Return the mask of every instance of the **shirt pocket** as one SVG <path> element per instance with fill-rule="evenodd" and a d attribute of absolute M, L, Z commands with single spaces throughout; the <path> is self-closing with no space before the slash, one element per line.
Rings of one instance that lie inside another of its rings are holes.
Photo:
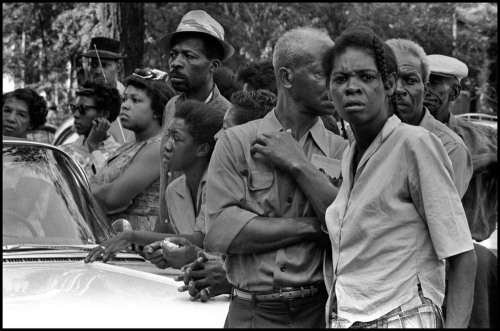
<path fill-rule="evenodd" d="M 276 198 L 274 196 L 272 187 L 275 180 L 273 172 L 258 170 L 249 170 L 247 182 L 250 199 L 247 199 L 246 204 L 248 209 L 262 216 L 268 216 L 269 212 L 273 209 L 273 202 Z"/>

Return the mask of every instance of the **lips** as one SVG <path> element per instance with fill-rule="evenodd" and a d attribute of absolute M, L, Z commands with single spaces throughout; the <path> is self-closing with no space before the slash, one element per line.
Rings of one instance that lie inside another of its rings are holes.
<path fill-rule="evenodd" d="M 15 131 L 15 127 L 8 125 L 4 125 L 3 128 L 4 130 L 11 131 Z"/>
<path fill-rule="evenodd" d="M 350 101 L 346 101 L 343 106 L 346 108 L 351 107 L 361 107 L 366 105 L 362 102 L 355 100 L 348 100 Z"/>
<path fill-rule="evenodd" d="M 170 74 L 170 78 L 172 79 L 181 80 L 185 80 L 187 77 L 184 75 L 179 73 L 173 72 Z"/>

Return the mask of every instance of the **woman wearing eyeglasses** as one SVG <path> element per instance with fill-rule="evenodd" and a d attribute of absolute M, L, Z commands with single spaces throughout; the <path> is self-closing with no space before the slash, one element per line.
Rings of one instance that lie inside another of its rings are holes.
<path fill-rule="evenodd" d="M 116 120 L 120 112 L 121 97 L 117 89 L 107 84 L 85 81 L 76 92 L 77 99 L 75 104 L 70 104 L 69 107 L 74 116 L 74 130 L 80 135 L 78 139 L 71 143 L 59 146 L 83 167 L 89 178 L 93 177 L 99 169 L 103 167 L 110 154 L 116 150 L 120 145 L 108 132 L 111 123 Z"/>
<path fill-rule="evenodd" d="M 163 110 L 167 102 L 175 95 L 175 91 L 158 75 L 150 70 L 136 70 L 136 73 L 128 77 L 123 84 L 127 87 L 124 92 L 121 106 L 120 119 L 123 127 L 134 132 L 136 141 L 127 142 L 119 148 L 109 157 L 104 166 L 91 180 L 91 188 L 94 196 L 106 212 L 110 223 L 121 218 L 127 219 L 131 224 L 133 229 L 146 230 L 151 231 L 158 217 L 160 168 L 160 150 Z"/>

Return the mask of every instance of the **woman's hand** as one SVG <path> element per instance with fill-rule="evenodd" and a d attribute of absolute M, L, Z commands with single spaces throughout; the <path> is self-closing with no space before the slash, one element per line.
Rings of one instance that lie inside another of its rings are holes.
<path fill-rule="evenodd" d="M 99 256 L 103 255 L 103 262 L 107 262 L 110 258 L 115 256 L 119 251 L 126 249 L 130 249 L 131 240 L 134 230 L 127 230 L 120 233 L 115 236 L 110 238 L 103 242 L 98 246 L 91 250 L 91 251 L 84 260 L 85 263 L 94 262 Z"/>

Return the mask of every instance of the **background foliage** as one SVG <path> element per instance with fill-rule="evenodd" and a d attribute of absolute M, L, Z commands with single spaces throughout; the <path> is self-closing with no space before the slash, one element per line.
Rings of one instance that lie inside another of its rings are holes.
<path fill-rule="evenodd" d="M 123 76 L 128 76 L 135 67 L 151 67 L 167 71 L 167 58 L 158 52 L 156 42 L 164 35 L 175 30 L 182 16 L 189 10 L 198 9 L 204 10 L 221 23 L 226 33 L 226 38 L 234 47 L 237 53 L 224 64 L 234 71 L 245 62 L 271 58 L 273 46 L 282 33 L 292 28 L 305 25 L 326 29 L 334 39 L 346 28 L 353 25 L 365 25 L 370 27 L 383 38 L 407 38 L 416 41 L 430 54 L 436 53 L 454 56 L 466 63 L 469 68 L 469 79 L 465 85 L 471 89 L 484 83 L 496 86 L 497 38 L 497 3 L 264 3 L 253 3 L 11 3 L 3 3 L 3 74 L 7 73 L 14 77 L 18 86 L 23 84 L 46 92 L 48 100 L 57 103 L 66 103 L 73 95 L 73 91 L 83 74 L 81 53 L 86 50 L 93 36 L 106 36 L 121 40 L 129 56 L 125 62 Z"/>

